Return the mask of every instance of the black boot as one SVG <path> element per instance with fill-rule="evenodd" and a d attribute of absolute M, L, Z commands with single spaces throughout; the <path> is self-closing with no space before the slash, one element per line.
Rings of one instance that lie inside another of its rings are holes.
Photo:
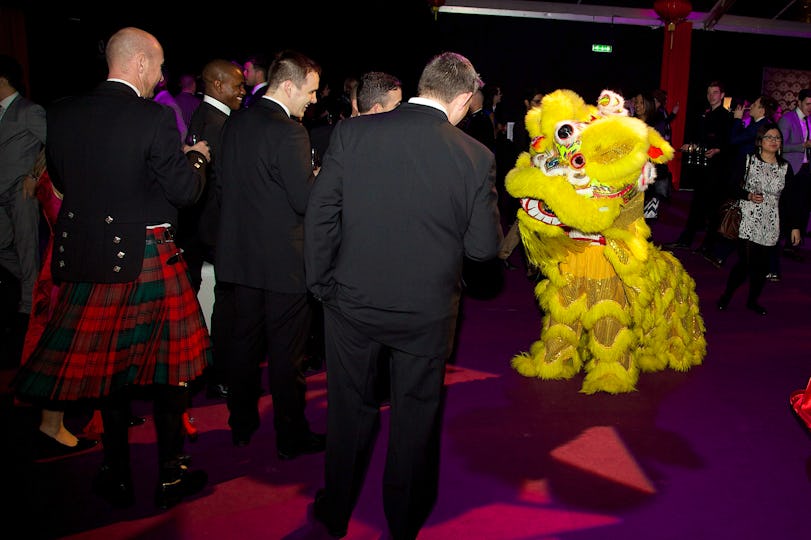
<path fill-rule="evenodd" d="M 179 503 L 182 498 L 202 491 L 206 484 L 208 479 L 207 473 L 202 470 L 190 470 L 178 460 L 164 464 L 161 468 L 160 479 L 157 485 L 155 495 L 155 506 L 161 509 L 168 509 Z"/>
<path fill-rule="evenodd" d="M 133 505 L 135 501 L 130 469 L 129 465 L 130 457 L 128 437 L 128 429 L 130 412 L 129 399 L 125 392 L 119 392 L 102 403 L 101 412 L 103 423 L 102 443 L 104 452 L 104 463 L 93 483 L 93 489 L 96 494 L 114 506 L 121 508 Z"/>
<path fill-rule="evenodd" d="M 183 447 L 185 432 L 182 419 L 188 399 L 188 395 L 184 387 L 164 387 L 156 388 L 155 410 L 154 415 L 160 464 L 159 479 L 155 493 L 155 504 L 158 508 L 167 509 L 177 504 L 182 498 L 199 492 L 205 487 L 208 477 L 206 472 L 201 470 L 189 470 L 187 464 L 190 457 L 184 454 Z"/>

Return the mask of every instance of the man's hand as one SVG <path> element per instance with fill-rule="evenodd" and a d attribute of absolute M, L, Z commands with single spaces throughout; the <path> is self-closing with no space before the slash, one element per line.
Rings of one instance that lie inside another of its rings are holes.
<path fill-rule="evenodd" d="M 189 153 L 187 152 L 193 151 L 197 152 L 205 158 L 208 163 L 211 160 L 210 151 L 207 141 L 203 140 L 191 146 L 183 144 L 183 149 L 184 153 Z"/>

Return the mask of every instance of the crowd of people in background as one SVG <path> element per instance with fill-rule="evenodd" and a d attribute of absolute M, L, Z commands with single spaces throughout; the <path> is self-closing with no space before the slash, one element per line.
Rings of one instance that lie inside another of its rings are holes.
<path fill-rule="evenodd" d="M 212 58 L 198 74 L 184 73 L 175 79 L 163 70 L 163 49 L 153 35 L 125 27 L 107 43 L 108 79 L 90 93 L 46 108 L 25 99 L 19 62 L 0 56 L 0 134 L 13 117 L 20 131 L 16 147 L 0 146 L 0 265 L 5 283 L 16 282 L 14 314 L 2 323 L 27 343 L 14 384 L 18 397 L 43 408 L 41 431 L 59 455 L 86 450 L 96 443 L 68 432 L 62 422 L 65 402 L 86 400 L 102 412 L 104 459 L 93 487 L 98 495 L 119 508 L 134 504 L 134 490 L 126 432 L 133 423 L 128 402 L 141 397 L 153 400 L 159 459 L 154 504 L 165 509 L 204 489 L 206 472 L 191 469 L 182 443 L 189 434 L 187 408 L 202 380 L 208 397 L 226 401 L 233 446 L 247 446 L 260 424 L 261 366 L 267 361 L 267 385 L 273 400 L 276 450 L 281 460 L 325 451 L 325 487 L 315 496 L 315 516 L 333 537 L 344 537 L 370 460 L 381 402 L 391 402 L 392 428 L 383 492 L 386 515 L 393 538 L 415 538 L 429 515 L 437 494 L 443 370 L 451 351 L 463 283 L 463 262 L 496 260 L 507 269 L 517 268 L 513 254 L 520 245 L 516 202 L 504 190 L 504 177 L 530 143 L 522 115 L 542 102 L 541 87 L 528 88 L 519 96 L 506 96 L 501 85 L 482 81 L 469 59 L 454 53 L 439 54 L 425 65 L 414 97 L 408 98 L 397 75 L 373 71 L 327 81 L 318 62 L 296 51 L 251 55 L 242 61 Z M 748 309 L 767 315 L 759 299 L 766 281 L 780 281 L 780 253 L 797 258 L 810 211 L 811 89 L 800 92 L 796 108 L 779 115 L 776 100 L 764 94 L 725 108 L 726 90 L 719 80 L 707 84 L 707 108 L 691 113 L 683 146 L 683 183 L 694 191 L 681 235 L 663 249 L 689 249 L 703 231 L 699 252 L 718 269 L 737 251 L 718 310 L 728 310 L 734 291 L 749 279 Z M 681 112 L 678 103 L 668 109 L 666 91 L 652 88 L 627 97 L 628 111 L 673 143 L 671 123 Z M 306 372 L 325 365 L 328 373 L 328 434 L 311 432 L 305 412 Z M 645 193 L 644 219 L 653 225 L 673 193 L 673 178 L 668 165 L 658 165 L 656 182 Z M 737 198 L 743 212 L 739 240 L 728 240 L 717 234 L 721 202 Z M 214 267 L 214 302 L 209 329 L 196 300 L 206 262 Z M 57 287 L 34 291 L 40 271 L 50 279 L 52 267 Z M 503 100 L 520 97 L 519 112 L 511 117 Z M 38 238 L 42 218 L 52 233 L 47 245 Z M 96 149 L 91 161 L 83 147 Z M 112 318 L 123 309 L 130 318 Z"/>

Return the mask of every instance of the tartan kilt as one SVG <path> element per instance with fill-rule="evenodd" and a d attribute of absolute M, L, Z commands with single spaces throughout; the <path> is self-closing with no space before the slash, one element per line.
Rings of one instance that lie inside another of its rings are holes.
<path fill-rule="evenodd" d="M 212 361 L 211 341 L 202 311 L 190 281 L 185 261 L 181 257 L 171 265 L 167 261 L 179 250 L 174 242 L 146 243 L 143 267 L 135 282 L 113 283 L 64 282 L 60 285 L 54 310 L 36 346 L 25 364 L 21 366 L 12 383 L 20 399 L 66 401 L 88 398 L 103 398 L 128 385 L 149 385 L 153 384 L 184 385 L 197 378 Z M 163 238 L 165 228 L 147 229 L 147 239 Z"/>

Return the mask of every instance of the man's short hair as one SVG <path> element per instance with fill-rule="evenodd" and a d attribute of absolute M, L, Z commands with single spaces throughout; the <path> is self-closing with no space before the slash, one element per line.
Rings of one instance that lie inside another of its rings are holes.
<path fill-rule="evenodd" d="M 371 110 L 373 106 L 377 103 L 384 105 L 390 91 L 396 90 L 402 87 L 401 81 L 396 77 L 385 72 L 373 71 L 362 74 L 357 90 L 357 104 L 358 112 L 365 113 Z"/>
<path fill-rule="evenodd" d="M 23 72 L 21 64 L 14 58 L 8 55 L 2 54 L 0 57 L 0 77 L 6 78 L 11 86 L 16 90 L 22 94 L 23 92 Z"/>
<path fill-rule="evenodd" d="M 483 82 L 470 61 L 462 55 L 454 52 L 444 52 L 433 57 L 424 68 L 418 83 L 418 95 L 436 98 L 446 102 L 450 102 L 461 94 L 469 92 L 471 93 L 483 87 Z"/>
<path fill-rule="evenodd" d="M 253 66 L 254 70 L 262 72 L 266 79 L 267 79 L 270 63 L 264 55 L 260 54 L 256 54 L 248 57 L 245 61 L 245 63 L 250 62 Z"/>

